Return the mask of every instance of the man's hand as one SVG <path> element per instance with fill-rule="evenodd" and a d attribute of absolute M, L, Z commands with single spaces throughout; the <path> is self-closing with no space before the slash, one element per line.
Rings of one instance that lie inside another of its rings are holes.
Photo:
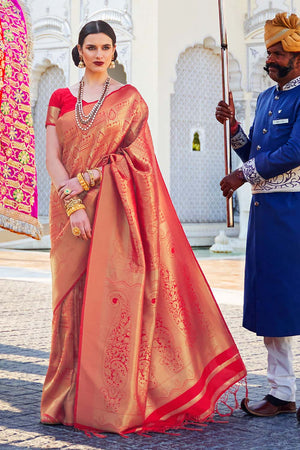
<path fill-rule="evenodd" d="M 220 101 L 217 106 L 215 114 L 216 118 L 220 123 L 224 124 L 226 120 L 230 119 L 230 127 L 234 127 L 237 123 L 235 116 L 235 109 L 232 94 L 230 91 L 229 96 L 229 105 L 227 105 L 224 101 Z"/>
<path fill-rule="evenodd" d="M 231 198 L 235 190 L 236 190 L 246 182 L 246 180 L 241 169 L 238 169 L 226 176 L 222 179 L 220 183 L 221 189 L 223 192 L 223 196 L 227 198 Z"/>

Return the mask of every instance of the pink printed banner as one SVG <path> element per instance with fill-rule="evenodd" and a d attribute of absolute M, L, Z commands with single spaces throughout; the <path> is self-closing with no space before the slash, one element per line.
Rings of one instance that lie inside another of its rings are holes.
<path fill-rule="evenodd" d="M 37 196 L 37 182 L 35 160 L 35 146 L 33 125 L 30 102 L 28 58 L 28 38 L 25 17 L 19 2 L 15 0 L 0 0 L 0 146 L 0 227 L 18 233 L 27 235 L 40 240 L 42 232 L 41 227 L 38 221 Z"/>

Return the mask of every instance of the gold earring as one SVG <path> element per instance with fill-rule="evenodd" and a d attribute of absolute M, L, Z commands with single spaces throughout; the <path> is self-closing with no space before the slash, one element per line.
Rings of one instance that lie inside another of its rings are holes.
<path fill-rule="evenodd" d="M 81 55 L 80 57 L 80 61 L 78 65 L 78 69 L 79 68 L 81 69 L 85 67 L 84 61 L 83 60 Z"/>
<path fill-rule="evenodd" d="M 114 69 L 116 65 L 115 64 L 114 60 L 112 60 L 109 67 L 110 69 Z"/>

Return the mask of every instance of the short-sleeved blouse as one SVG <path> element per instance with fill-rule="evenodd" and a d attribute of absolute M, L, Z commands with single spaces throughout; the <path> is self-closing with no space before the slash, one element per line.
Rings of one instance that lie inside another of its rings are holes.
<path fill-rule="evenodd" d="M 71 92 L 69 88 L 61 88 L 54 91 L 50 98 L 46 120 L 45 126 L 50 125 L 55 126 L 57 119 L 66 113 L 74 110 L 76 105 L 77 99 Z M 96 102 L 87 102 L 83 100 L 83 105 Z"/>

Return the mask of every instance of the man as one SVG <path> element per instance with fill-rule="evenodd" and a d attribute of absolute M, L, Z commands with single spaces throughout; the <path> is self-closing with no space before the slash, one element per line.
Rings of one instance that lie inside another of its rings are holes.
<path fill-rule="evenodd" d="M 243 166 L 226 177 L 220 182 L 224 197 L 229 198 L 244 182 L 250 182 L 252 186 L 252 201 L 250 209 L 246 256 L 244 306 L 243 326 L 263 337 L 268 353 L 268 379 L 272 389 L 261 402 L 249 403 L 248 397 L 243 400 L 241 406 L 244 411 L 253 416 L 272 416 L 282 413 L 296 413 L 295 395 L 296 391 L 295 377 L 292 364 L 291 336 L 300 334 L 300 161 L 300 19 L 294 14 L 288 17 L 286 13 L 280 13 L 272 20 L 268 20 L 265 25 L 265 41 L 268 55 L 265 69 L 277 85 L 266 90 L 258 98 L 255 118 L 248 138 L 236 121 L 232 96 L 229 105 L 220 101 L 216 110 L 216 118 L 220 122 L 230 119 L 232 147 L 243 161 Z M 300 421 L 300 407 L 297 416 Z"/>

